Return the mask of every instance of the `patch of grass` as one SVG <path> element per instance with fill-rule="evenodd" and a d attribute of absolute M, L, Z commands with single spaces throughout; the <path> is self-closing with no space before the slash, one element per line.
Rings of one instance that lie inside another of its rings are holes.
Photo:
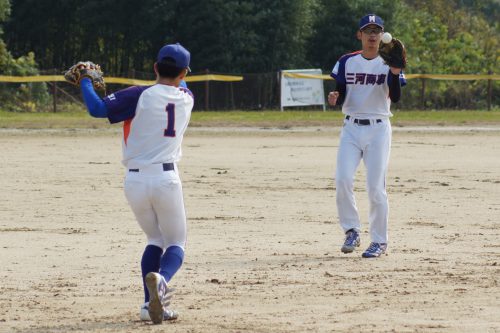
<path fill-rule="evenodd" d="M 282 112 L 278 111 L 259 111 L 201 112 L 194 112 L 192 118 L 190 126 L 243 126 L 276 127 L 319 126 L 338 126 L 344 115 L 338 110 L 329 110 L 325 112 L 319 111 L 287 111 Z M 477 110 L 473 111 L 448 111 L 440 110 L 438 111 L 394 111 L 394 116 L 391 120 L 395 126 L 448 126 L 471 125 L 500 125 L 500 110 L 490 111 Z"/>
<path fill-rule="evenodd" d="M 71 111 L 51 112 L 14 112 L 0 111 L 0 128 L 38 129 L 42 129 L 46 128 L 51 129 L 76 128 L 105 128 L 109 126 L 106 120 L 93 118 L 89 116 L 87 112 L 81 107 L 75 106 Z"/>
<path fill-rule="evenodd" d="M 500 125 L 500 109 L 496 109 L 491 111 L 481 110 L 441 110 L 419 111 L 395 111 L 392 119 L 392 123 L 397 126 L 416 126 L 420 125 L 431 126 L 449 126 L 472 125 Z"/>
<path fill-rule="evenodd" d="M 281 111 L 235 111 L 226 112 L 222 111 L 212 112 L 193 112 L 190 126 L 247 126 L 270 127 L 314 126 L 330 126 L 337 125 L 342 118 L 341 112 L 327 111 L 328 112 L 317 111 L 286 111 L 282 112 Z"/>
<path fill-rule="evenodd" d="M 197 111 L 193 112 L 190 126 L 197 127 L 236 127 L 240 126 L 261 127 L 282 127 L 280 128 L 307 126 L 338 126 L 343 117 L 339 109 L 325 111 L 295 111 L 287 110 L 283 112 L 277 111 Z M 60 128 L 105 128 L 110 127 L 106 119 L 96 119 L 89 116 L 83 107 L 76 105 L 56 113 L 47 112 L 27 113 L 21 113 L 0 111 L 0 128 L 19 128 L 23 129 Z M 493 111 L 476 110 L 458 111 L 443 110 L 417 111 L 394 111 L 394 116 L 391 120 L 394 126 L 449 126 L 472 125 L 500 125 L 500 108 Z"/>

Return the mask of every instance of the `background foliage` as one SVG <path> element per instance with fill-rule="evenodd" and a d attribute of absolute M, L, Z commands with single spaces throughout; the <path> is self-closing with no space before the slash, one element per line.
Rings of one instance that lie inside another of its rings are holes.
<path fill-rule="evenodd" d="M 16 111 L 23 110 L 27 110 L 32 111 L 41 105 L 45 105 L 49 99 L 45 83 L 13 84 L 8 85 L 0 83 L 0 99 L 4 108 Z M 15 59 L 7 49 L 2 37 L 3 32 L 0 24 L 0 74 L 5 75 L 34 75 L 38 74 L 37 65 L 35 61 L 34 53 L 29 51 Z M 10 13 L 9 0 L 0 0 L 0 23 L 4 22 L 8 17 Z"/>
<path fill-rule="evenodd" d="M 341 55 L 359 49 L 360 45 L 355 36 L 359 18 L 367 13 L 374 12 L 383 17 L 386 23 L 386 29 L 406 43 L 409 59 L 407 73 L 460 74 L 474 74 L 499 73 L 500 45 L 500 2 L 496 0 L 382 0 L 375 2 L 371 0 L 274 0 L 264 1 L 242 0 L 89 0 L 0 0 L 0 37 L 0 74 L 19 74 L 36 73 L 38 67 L 42 70 L 63 70 L 78 60 L 92 60 L 102 65 L 107 75 L 128 76 L 138 72 L 150 72 L 158 49 L 165 43 L 180 42 L 192 52 L 192 68 L 194 72 L 210 71 L 228 73 L 266 73 L 295 68 L 319 68 L 328 73 Z M 452 82 L 429 82 L 427 104 L 434 107 L 467 107 L 467 101 L 485 95 L 486 81 Z M 35 88 L 26 86 L 14 88 L 19 99 L 27 91 L 41 102 L 47 97 L 42 86 Z M 408 98 L 407 107 L 415 107 L 417 98 Z M 416 87 L 407 93 L 416 97 L 420 89 Z M 494 96 L 498 96 L 499 88 L 496 82 Z"/>

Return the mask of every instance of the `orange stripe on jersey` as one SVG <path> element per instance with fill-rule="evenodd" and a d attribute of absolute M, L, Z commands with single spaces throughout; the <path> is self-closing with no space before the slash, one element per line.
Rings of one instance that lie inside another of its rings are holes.
<path fill-rule="evenodd" d="M 360 54 L 364 51 L 361 50 L 357 50 L 359 51 L 355 51 L 347 54 L 345 55 L 355 55 Z"/>
<path fill-rule="evenodd" d="M 129 120 L 125 120 L 123 124 L 123 132 L 125 145 L 127 145 L 127 140 L 130 133 L 130 130 L 132 119 L 127 119 Z"/>

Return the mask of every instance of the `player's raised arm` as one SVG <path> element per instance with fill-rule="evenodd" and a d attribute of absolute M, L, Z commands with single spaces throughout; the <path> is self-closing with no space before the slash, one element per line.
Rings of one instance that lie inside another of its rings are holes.
<path fill-rule="evenodd" d="M 389 95 L 392 102 L 396 103 L 400 100 L 401 94 L 401 86 L 405 86 L 406 82 L 402 71 L 405 69 L 407 63 L 405 47 L 399 39 L 393 38 L 391 34 L 386 32 L 382 35 L 379 47 L 379 56 L 383 59 L 385 64 L 389 66 L 390 70 L 388 72 Z"/>
<path fill-rule="evenodd" d="M 83 78 L 80 85 L 85 104 L 90 115 L 97 118 L 107 118 L 108 114 L 108 111 L 103 99 L 101 99 L 95 91 L 92 82 L 89 78 Z"/>
<path fill-rule="evenodd" d="M 399 102 L 401 95 L 401 87 L 400 74 L 395 74 L 391 71 L 389 71 L 388 75 L 389 95 L 391 101 L 395 103 Z"/>

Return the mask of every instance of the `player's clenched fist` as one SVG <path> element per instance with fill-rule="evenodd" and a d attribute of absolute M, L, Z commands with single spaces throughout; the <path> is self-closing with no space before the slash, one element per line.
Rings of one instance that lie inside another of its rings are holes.
<path fill-rule="evenodd" d="M 337 91 L 333 91 L 328 94 L 328 101 L 329 105 L 334 106 L 336 105 L 337 100 L 339 96 L 339 92 Z"/>

